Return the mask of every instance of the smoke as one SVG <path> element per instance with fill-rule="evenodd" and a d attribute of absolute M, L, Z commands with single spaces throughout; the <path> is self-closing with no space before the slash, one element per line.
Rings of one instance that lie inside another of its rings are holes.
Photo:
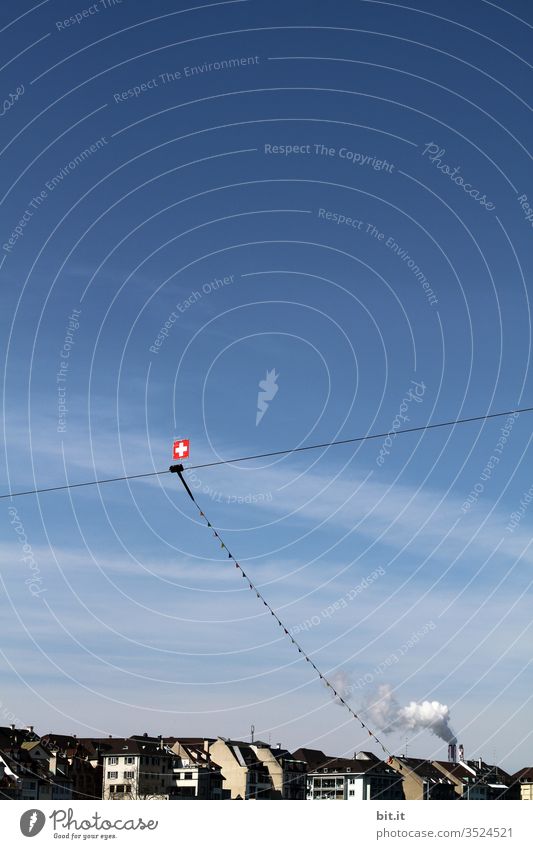
<path fill-rule="evenodd" d="M 364 706 L 373 723 L 380 729 L 388 733 L 392 731 L 400 710 L 399 704 L 396 700 L 389 685 L 385 684 L 379 687 L 376 694 L 370 696 L 365 703 Z"/>
<path fill-rule="evenodd" d="M 391 733 L 395 731 L 415 731 L 428 730 L 447 743 L 457 743 L 456 738 L 450 726 L 450 714 L 448 706 L 435 701 L 410 702 L 405 707 L 401 707 L 392 692 L 390 685 L 384 684 L 379 687 L 376 694 L 367 701 L 365 707 L 374 724 L 385 733 Z"/>
<path fill-rule="evenodd" d="M 347 701 L 353 692 L 353 686 L 349 675 L 343 670 L 341 669 L 329 676 L 329 681 L 335 689 L 338 694 Z M 340 701 L 337 697 L 333 696 L 334 702 L 339 705 L 341 705 Z"/>
<path fill-rule="evenodd" d="M 418 703 L 412 700 L 408 705 L 400 710 L 398 720 L 399 724 L 404 728 L 410 730 L 414 730 L 427 729 L 446 742 L 456 744 L 457 740 L 449 725 L 450 717 L 448 706 L 435 701 L 425 701 Z"/>
<path fill-rule="evenodd" d="M 448 706 L 436 701 L 425 700 L 420 702 L 410 701 L 406 706 L 402 707 L 394 696 L 390 684 L 382 684 L 361 704 L 361 709 L 365 711 L 374 726 L 385 733 L 427 730 L 447 743 L 457 744 L 456 736 L 450 726 L 450 712 Z M 350 676 L 345 670 L 340 669 L 328 677 L 339 696 L 348 701 L 356 688 Z M 339 698 L 333 697 L 336 704 L 341 705 Z"/>

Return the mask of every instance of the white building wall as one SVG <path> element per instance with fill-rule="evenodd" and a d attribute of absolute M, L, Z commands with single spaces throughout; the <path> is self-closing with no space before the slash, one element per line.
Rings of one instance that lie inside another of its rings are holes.
<path fill-rule="evenodd" d="M 347 779 L 347 796 L 348 800 L 361 801 L 365 799 L 364 790 L 365 781 L 360 777 L 352 777 Z"/>

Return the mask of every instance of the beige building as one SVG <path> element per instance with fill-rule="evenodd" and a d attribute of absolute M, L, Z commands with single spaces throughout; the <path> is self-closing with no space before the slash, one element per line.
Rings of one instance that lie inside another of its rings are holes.
<path fill-rule="evenodd" d="M 225 740 L 218 737 L 215 741 L 208 741 L 208 750 L 212 760 L 220 768 L 223 781 L 223 788 L 229 791 L 231 799 L 245 800 L 256 799 L 268 799 L 273 798 L 273 785 L 268 768 L 259 758 L 251 745 L 240 741 Z"/>
<path fill-rule="evenodd" d="M 426 760 L 400 756 L 388 758 L 388 763 L 402 776 L 404 797 L 407 800 L 435 800 L 456 799 L 457 795 L 454 781 L 448 777 L 431 762 Z"/>
<path fill-rule="evenodd" d="M 288 778 L 298 771 L 300 783 L 305 772 L 305 765 L 299 766 L 285 749 L 274 749 L 263 743 L 249 743 L 218 738 L 214 740 L 206 740 L 205 744 L 212 760 L 220 769 L 223 781 L 223 789 L 229 791 L 230 798 L 239 800 L 289 798 L 289 792 L 299 792 Z"/>
<path fill-rule="evenodd" d="M 306 800 L 306 785 L 307 771 L 305 762 L 297 758 L 279 745 L 272 747 L 262 742 L 258 742 L 250 745 L 258 758 L 266 767 L 269 773 L 272 784 L 273 794 L 271 798 L 277 798 L 295 800 Z"/>

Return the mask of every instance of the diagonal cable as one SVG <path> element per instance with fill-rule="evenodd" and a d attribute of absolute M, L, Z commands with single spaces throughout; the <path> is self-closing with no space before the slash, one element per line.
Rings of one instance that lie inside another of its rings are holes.
<path fill-rule="evenodd" d="M 258 588 L 233 555 L 224 542 L 218 530 L 214 527 L 200 507 L 183 476 L 184 468 L 181 464 L 170 467 L 170 472 L 176 472 L 188 495 L 197 509 L 201 518 L 205 521 L 206 526 L 212 531 L 214 537 L 219 541 L 221 548 L 228 552 L 228 557 L 239 571 L 242 577 L 247 581 L 249 588 L 263 604 L 273 617 L 286 636 L 299 653 L 311 666 L 318 677 L 330 690 L 332 694 L 339 702 L 372 738 L 376 741 L 388 758 L 392 758 L 392 753 L 345 700 L 321 671 L 299 643 L 294 638 L 288 629 L 268 602 Z"/>

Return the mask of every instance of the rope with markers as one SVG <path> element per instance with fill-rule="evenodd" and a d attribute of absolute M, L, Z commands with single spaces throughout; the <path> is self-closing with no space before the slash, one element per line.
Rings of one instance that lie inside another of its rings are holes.
<path fill-rule="evenodd" d="M 378 744 L 386 755 L 390 764 L 392 756 L 391 752 L 346 701 L 296 640 L 263 595 L 250 577 L 230 551 L 224 542 L 220 534 L 212 524 L 200 507 L 186 481 L 183 475 L 184 469 L 183 465 L 175 465 L 170 467 L 169 471 L 177 473 L 186 491 L 205 523 L 219 543 L 221 548 L 227 552 L 228 559 L 232 561 L 242 577 L 247 581 L 249 589 L 255 593 L 257 597 L 275 620 L 283 632 L 306 662 L 310 664 L 316 674 L 342 706 L 348 711 L 353 719 L 360 723 L 361 728 L 365 729 L 370 737 Z"/>

